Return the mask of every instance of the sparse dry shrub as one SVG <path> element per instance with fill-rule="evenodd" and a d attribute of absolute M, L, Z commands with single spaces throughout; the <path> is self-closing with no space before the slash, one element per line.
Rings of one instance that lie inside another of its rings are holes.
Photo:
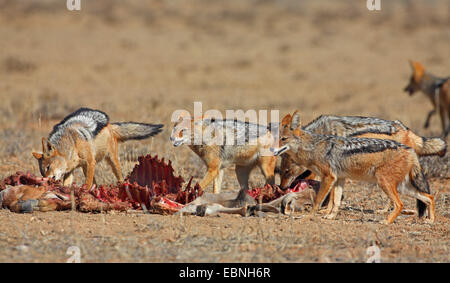
<path fill-rule="evenodd" d="M 20 121 L 21 123 L 29 121 L 54 120 L 59 120 L 75 110 L 79 106 L 70 104 L 64 100 L 58 92 L 49 89 L 45 89 L 38 94 L 30 93 L 21 93 L 17 95 L 8 97 L 3 103 L 0 109 L 0 122 L 9 123 L 12 121 Z"/>
<path fill-rule="evenodd" d="M 0 155 L 8 157 L 17 157 L 21 156 L 25 148 L 30 148 L 32 140 L 29 133 L 25 131 L 18 127 L 13 128 L 8 128 L 0 129 Z"/>
<path fill-rule="evenodd" d="M 254 22 L 256 17 L 255 18 L 255 13 L 253 10 L 247 9 L 249 10 L 221 10 L 215 18 L 218 20 L 223 21 L 228 21 L 251 26 Z"/>
<path fill-rule="evenodd" d="M 353 2 L 347 2 L 347 4 L 338 7 L 338 8 L 325 5 L 312 11 L 311 20 L 314 25 L 321 27 L 330 25 L 335 22 L 339 20 L 350 21 L 354 21 L 358 19 L 362 16 L 362 12 L 360 8 L 355 6 Z"/>
<path fill-rule="evenodd" d="M 432 5 L 427 1 L 419 1 L 403 0 L 403 7 L 406 13 L 405 13 L 402 24 L 402 28 L 408 31 L 414 31 L 421 28 L 429 26 L 439 27 L 440 26 L 444 27 L 450 25 L 450 2 L 447 2 L 447 13 L 445 13 L 445 9 L 437 9 L 436 5 Z M 441 4 L 438 6 L 442 8 Z"/>
<path fill-rule="evenodd" d="M 51 0 L 29 1 L 3 0 L 0 0 L 0 15 L 1 15 L 8 19 L 20 17 L 26 17 L 30 15 L 49 13 L 54 13 L 65 9 L 66 5 L 66 1 Z"/>
<path fill-rule="evenodd" d="M 35 102 L 35 106 L 32 114 L 33 118 L 41 119 L 46 120 L 58 120 L 63 118 L 70 113 L 74 111 L 77 107 L 69 105 L 60 95 L 58 92 L 49 89 L 45 89 L 39 94 L 39 98 Z"/>
<path fill-rule="evenodd" d="M 21 73 L 34 71 L 37 67 L 35 64 L 29 61 L 13 56 L 7 56 L 3 61 L 3 68 L 5 72 L 10 73 Z"/>
<path fill-rule="evenodd" d="M 125 143 L 120 145 L 119 156 L 121 162 L 137 162 L 140 156 L 144 156 L 148 154 L 150 149 L 146 147 L 141 145 L 141 146 L 137 144 L 139 142 L 130 142 L 132 141 Z"/>
<path fill-rule="evenodd" d="M 104 1 L 93 1 L 89 3 L 89 13 L 91 13 L 100 18 L 104 21 L 109 24 L 116 24 L 120 22 L 121 20 L 119 14 L 119 12 L 117 6 L 118 1 L 116 0 L 106 0 L 108 1 L 102 0 Z"/>

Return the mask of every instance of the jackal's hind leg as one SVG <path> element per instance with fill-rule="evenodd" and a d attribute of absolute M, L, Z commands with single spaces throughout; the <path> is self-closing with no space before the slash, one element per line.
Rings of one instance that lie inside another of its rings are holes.
<path fill-rule="evenodd" d="M 121 166 L 117 155 L 113 156 L 108 156 L 105 158 L 107 162 L 111 167 L 114 174 L 118 181 L 118 182 L 122 182 L 123 178 L 121 168 Z"/>
<path fill-rule="evenodd" d="M 431 195 L 423 192 L 417 191 L 416 196 L 416 198 L 424 202 L 427 205 L 428 219 L 425 221 L 429 223 L 434 223 L 435 219 L 435 206 L 434 197 Z"/>
<path fill-rule="evenodd" d="M 236 175 L 241 189 L 248 190 L 249 188 L 248 183 L 250 172 L 252 171 L 253 167 L 254 166 L 244 166 L 236 165 L 235 168 Z"/>
<path fill-rule="evenodd" d="M 383 221 L 383 223 L 388 224 L 390 224 L 394 222 L 397 217 L 401 212 L 403 207 L 403 204 L 399 197 L 399 195 L 397 191 L 397 184 L 392 184 L 385 180 L 379 180 L 379 185 L 382 189 L 387 195 L 393 203 L 394 207 L 393 211 L 389 215 L 386 220 Z"/>
<path fill-rule="evenodd" d="M 382 214 L 386 214 L 391 208 L 393 204 L 392 203 L 390 198 L 387 198 L 387 201 L 382 195 L 381 197 L 384 202 L 385 200 L 385 204 L 383 208 L 381 209 L 377 209 L 376 212 Z M 376 186 L 379 187 L 379 185 Z"/>
<path fill-rule="evenodd" d="M 416 199 L 421 201 L 427 205 L 428 218 L 426 221 L 430 223 L 434 223 L 435 219 L 435 205 L 434 196 L 430 194 L 420 191 L 409 184 L 406 184 L 406 189 L 407 187 L 406 194 L 410 196 L 416 198 Z"/>

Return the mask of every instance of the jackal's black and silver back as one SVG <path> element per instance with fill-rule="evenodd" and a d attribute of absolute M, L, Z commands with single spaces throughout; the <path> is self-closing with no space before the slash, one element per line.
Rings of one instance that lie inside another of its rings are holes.
<path fill-rule="evenodd" d="M 349 157 L 383 152 L 389 150 L 394 150 L 404 149 L 414 151 L 409 147 L 393 140 L 383 139 L 367 138 L 345 137 L 330 135 L 321 135 L 305 131 L 312 136 L 311 143 L 315 145 L 322 144 L 323 146 L 321 149 L 323 153 L 323 157 L 330 165 L 335 172 L 340 172 L 345 169 L 350 161 Z M 302 148 L 307 148 L 311 151 L 310 144 L 301 145 Z"/>
<path fill-rule="evenodd" d="M 306 130 L 317 134 L 332 135 L 336 135 L 344 137 L 353 137 L 368 133 L 382 134 L 391 135 L 397 132 L 400 128 L 407 129 L 400 121 L 391 121 L 372 117 L 350 116 L 345 116 L 341 117 L 339 116 L 321 115 L 307 125 L 302 128 Z"/>
<path fill-rule="evenodd" d="M 203 125 L 210 128 L 210 131 L 223 132 L 224 144 L 233 145 L 245 145 L 252 142 L 261 137 L 264 136 L 270 132 L 275 138 L 278 134 L 278 123 L 269 123 L 269 125 L 265 125 L 248 122 L 235 119 L 203 119 Z M 226 141 L 228 137 L 233 137 L 234 140 L 230 141 Z"/>
<path fill-rule="evenodd" d="M 66 129 L 72 127 L 76 124 L 77 125 L 75 128 L 84 139 L 89 140 L 95 137 L 109 122 L 109 118 L 107 114 L 101 111 L 87 108 L 80 108 L 74 112 L 64 118 L 61 122 L 54 126 L 54 127 L 48 138 L 49 142 L 57 145 Z"/>
<path fill-rule="evenodd" d="M 337 156 L 347 156 L 357 154 L 374 153 L 389 150 L 401 148 L 410 149 L 407 146 L 395 141 L 391 140 L 384 139 L 364 138 L 347 138 L 336 136 L 325 136 L 324 139 L 329 139 L 330 141 L 329 147 L 327 152 L 327 156 L 330 156 L 334 154 L 338 153 Z"/>

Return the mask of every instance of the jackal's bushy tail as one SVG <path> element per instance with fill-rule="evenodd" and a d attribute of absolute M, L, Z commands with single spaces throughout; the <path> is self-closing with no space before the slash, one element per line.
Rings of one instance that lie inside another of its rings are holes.
<path fill-rule="evenodd" d="M 134 140 L 138 140 L 145 139 L 149 137 L 157 134 L 162 131 L 163 124 L 151 124 L 131 122 L 121 122 L 117 123 L 112 123 L 112 127 L 115 135 L 119 141 Z"/>
<path fill-rule="evenodd" d="M 423 138 L 423 143 L 422 147 L 418 152 L 419 155 L 438 155 L 442 157 L 446 154 L 447 149 L 447 145 L 445 140 L 441 138 Z"/>
<path fill-rule="evenodd" d="M 410 173 L 410 177 L 411 183 L 417 190 L 425 193 L 430 194 L 430 189 L 429 184 L 421 167 L 418 160 L 417 159 Z M 417 204 L 418 216 L 421 217 L 423 216 L 427 206 L 424 202 L 418 199 L 417 200 Z"/>

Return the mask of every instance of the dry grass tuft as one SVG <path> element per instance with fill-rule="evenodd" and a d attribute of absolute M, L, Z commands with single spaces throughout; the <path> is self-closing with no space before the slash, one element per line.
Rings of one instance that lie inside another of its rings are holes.
<path fill-rule="evenodd" d="M 3 60 L 3 68 L 5 72 L 10 73 L 27 73 L 35 70 L 38 67 L 33 63 L 13 56 L 9 56 Z"/>

